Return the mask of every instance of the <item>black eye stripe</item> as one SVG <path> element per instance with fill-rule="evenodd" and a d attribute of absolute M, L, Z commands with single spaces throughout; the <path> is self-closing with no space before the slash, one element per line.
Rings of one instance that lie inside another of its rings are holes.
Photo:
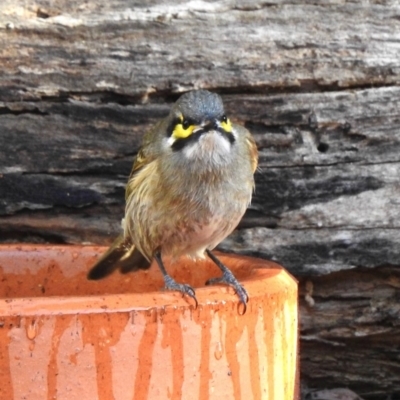
<path fill-rule="evenodd" d="M 186 138 L 176 139 L 174 142 L 171 147 L 173 151 L 177 151 L 181 150 L 186 146 L 199 140 L 200 136 L 202 136 L 208 130 L 202 129 L 201 129 L 192 134 Z M 232 134 L 228 133 L 222 129 L 221 128 L 217 128 L 218 132 L 220 132 L 224 137 L 228 138 L 229 141 L 231 145 L 235 143 L 235 138 Z"/>
<path fill-rule="evenodd" d="M 177 151 L 181 150 L 186 146 L 197 141 L 200 137 L 203 132 L 199 131 L 197 132 L 192 134 L 186 138 L 178 139 L 175 140 L 171 147 L 173 151 Z"/>

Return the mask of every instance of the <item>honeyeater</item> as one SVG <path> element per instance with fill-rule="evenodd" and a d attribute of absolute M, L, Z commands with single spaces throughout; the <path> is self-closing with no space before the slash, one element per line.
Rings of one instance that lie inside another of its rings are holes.
<path fill-rule="evenodd" d="M 194 289 L 186 283 L 178 283 L 168 274 L 163 262 L 165 255 L 174 260 L 185 255 L 195 259 L 208 257 L 222 270 L 222 276 L 210 279 L 207 284 L 226 284 L 232 286 L 245 309 L 248 298 L 246 291 L 226 266 L 211 252 L 238 224 L 251 200 L 254 184 L 254 174 L 258 160 L 258 151 L 254 140 L 248 130 L 239 125 L 233 124 L 227 116 L 220 96 L 205 90 L 197 90 L 183 94 L 172 107 L 168 116 L 157 123 L 145 134 L 142 145 L 135 159 L 126 188 L 126 199 L 125 215 L 122 221 L 123 231 L 87 274 L 89 279 L 100 279 L 119 268 L 122 273 L 149 268 L 151 261 L 155 259 L 163 275 L 166 289 L 179 291 L 191 297 L 197 302 Z"/>

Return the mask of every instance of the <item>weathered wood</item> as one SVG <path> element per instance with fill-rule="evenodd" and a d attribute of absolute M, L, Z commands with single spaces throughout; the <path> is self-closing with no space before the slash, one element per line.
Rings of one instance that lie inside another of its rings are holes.
<path fill-rule="evenodd" d="M 400 262 L 400 86 L 400 38 L 400 4 L 396 1 L 300 1 L 227 1 L 178 3 L 122 1 L 32 0 L 3 0 L 0 5 L 0 241 L 24 241 L 109 243 L 119 231 L 124 208 L 124 186 L 142 136 L 151 124 L 166 115 L 170 106 L 182 91 L 203 87 L 221 93 L 229 116 L 252 130 L 260 150 L 260 163 L 254 200 L 239 228 L 220 248 L 275 259 L 304 281 L 314 281 L 314 307 L 302 306 L 302 371 L 310 387 L 350 387 L 366 398 L 382 399 L 400 390 L 398 327 L 399 313 L 397 306 L 400 287 L 390 283 L 387 274 L 396 276 Z"/>
<path fill-rule="evenodd" d="M 350 386 L 363 398 L 387 398 L 387 393 L 395 393 L 393 399 L 399 398 L 400 390 L 400 316 L 399 290 L 400 286 L 400 269 L 392 267 L 384 267 L 373 270 L 359 268 L 349 271 L 342 271 L 325 276 L 301 280 L 301 349 L 302 377 L 316 384 L 318 382 L 326 387 L 337 387 Z"/>
<path fill-rule="evenodd" d="M 364 400 L 352 391 L 346 388 L 324 389 L 320 390 L 316 390 L 310 389 L 303 385 L 302 390 L 302 399 L 307 400 Z"/>
<path fill-rule="evenodd" d="M 134 1 L 87 2 L 60 0 L 52 1 L 50 7 L 46 0 L 17 2 L 13 0 L 4 0 L 1 7 L 2 43 L 3 74 L 2 82 L 3 98 L 16 100 L 65 95 L 72 93 L 112 92 L 143 97 L 155 92 L 181 91 L 200 86 L 224 88 L 241 93 L 252 88 L 287 88 L 346 87 L 376 84 L 395 84 L 399 78 L 398 56 L 399 46 L 395 33 L 398 27 L 399 4 L 385 5 L 378 1 L 366 5 L 363 1 L 347 3 L 333 0 L 314 5 L 303 1 L 247 1 L 243 2 L 229 1 L 179 3 L 169 4 L 159 1 L 141 3 Z"/>

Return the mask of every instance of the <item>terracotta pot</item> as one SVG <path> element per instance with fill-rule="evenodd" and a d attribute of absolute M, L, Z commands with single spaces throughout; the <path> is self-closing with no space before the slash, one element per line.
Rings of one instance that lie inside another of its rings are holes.
<path fill-rule="evenodd" d="M 220 255 L 221 260 L 228 265 L 244 284 L 250 296 L 246 315 L 239 315 L 237 298 L 232 289 L 224 286 L 203 286 L 209 277 L 220 275 L 219 270 L 210 262 L 193 262 L 188 260 L 166 267 L 177 281 L 189 283 L 195 287 L 199 305 L 197 309 L 179 293 L 160 291 L 164 281 L 157 267 L 153 266 L 148 270 L 126 275 L 116 273 L 101 281 L 87 281 L 86 274 L 96 258 L 104 251 L 105 247 L 75 246 L 1 245 L 0 250 L 0 355 L 0 399 L 116 400 L 141 399 L 250 399 L 291 400 L 296 397 L 297 329 L 297 285 L 294 279 L 277 264 L 263 260 L 233 255 Z"/>

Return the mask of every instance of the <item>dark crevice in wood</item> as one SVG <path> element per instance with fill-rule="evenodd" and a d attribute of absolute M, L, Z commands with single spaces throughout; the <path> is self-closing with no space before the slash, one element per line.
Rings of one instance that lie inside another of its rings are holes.
<path fill-rule="evenodd" d="M 169 90 L 159 90 L 148 93 L 144 92 L 136 95 L 131 95 L 109 90 L 95 90 L 91 91 L 73 91 L 69 92 L 65 91 L 60 91 L 58 96 L 42 96 L 28 100 L 33 103 L 45 101 L 59 103 L 68 102 L 72 99 L 80 99 L 84 98 L 87 103 L 117 104 L 123 106 L 142 105 L 148 103 L 170 104 L 175 102 L 185 91 L 173 93 Z M 373 88 L 376 89 L 396 86 L 395 84 L 382 82 L 378 84 L 363 83 L 357 83 L 344 87 L 337 85 L 339 84 L 323 85 L 319 84 L 314 81 L 303 81 L 297 86 L 292 86 L 276 87 L 267 85 L 251 86 L 219 87 L 213 87 L 209 89 L 223 96 L 226 95 L 234 96 L 255 95 L 266 96 L 300 94 L 307 94 L 331 92 L 345 92 L 369 89 Z M 10 103 L 15 102 L 10 99 Z"/>
<path fill-rule="evenodd" d="M 54 169 L 50 171 L 46 170 L 39 170 L 32 172 L 28 171 L 24 171 L 20 173 L 17 173 L 17 175 L 30 176 L 34 177 L 37 176 L 62 177 L 80 177 L 93 178 L 101 176 L 102 178 L 119 180 L 122 182 L 126 182 L 129 176 L 130 170 L 127 169 L 126 174 L 117 175 L 113 172 L 105 172 L 101 166 L 96 166 L 98 167 L 89 168 L 82 170 L 70 170 L 66 171 Z M 130 165 L 134 158 L 135 153 L 132 155 L 125 155 L 118 157 L 113 157 L 112 160 L 126 160 Z M 3 177 L 11 174 L 5 173 L 4 172 Z"/>
<path fill-rule="evenodd" d="M 355 160 L 350 160 L 346 161 L 346 160 L 329 163 L 308 163 L 302 167 L 313 167 L 321 169 L 325 168 L 329 168 L 337 166 L 353 164 L 359 166 L 385 165 L 396 164 L 400 164 L 400 159 L 396 160 L 391 160 L 379 162 L 367 162 L 359 160 L 353 161 Z M 300 165 L 283 165 L 275 164 L 269 168 L 290 170 L 291 169 L 298 169 Z M 264 168 L 264 163 L 262 158 L 263 156 L 261 153 L 260 158 L 260 165 L 259 169 Z"/>
<path fill-rule="evenodd" d="M 5 115 L 12 115 L 17 116 L 25 114 L 39 115 L 42 116 L 48 116 L 49 114 L 48 112 L 42 111 L 38 108 L 34 108 L 18 110 L 13 110 L 12 108 L 6 107 L 0 107 L 0 116 Z"/>

